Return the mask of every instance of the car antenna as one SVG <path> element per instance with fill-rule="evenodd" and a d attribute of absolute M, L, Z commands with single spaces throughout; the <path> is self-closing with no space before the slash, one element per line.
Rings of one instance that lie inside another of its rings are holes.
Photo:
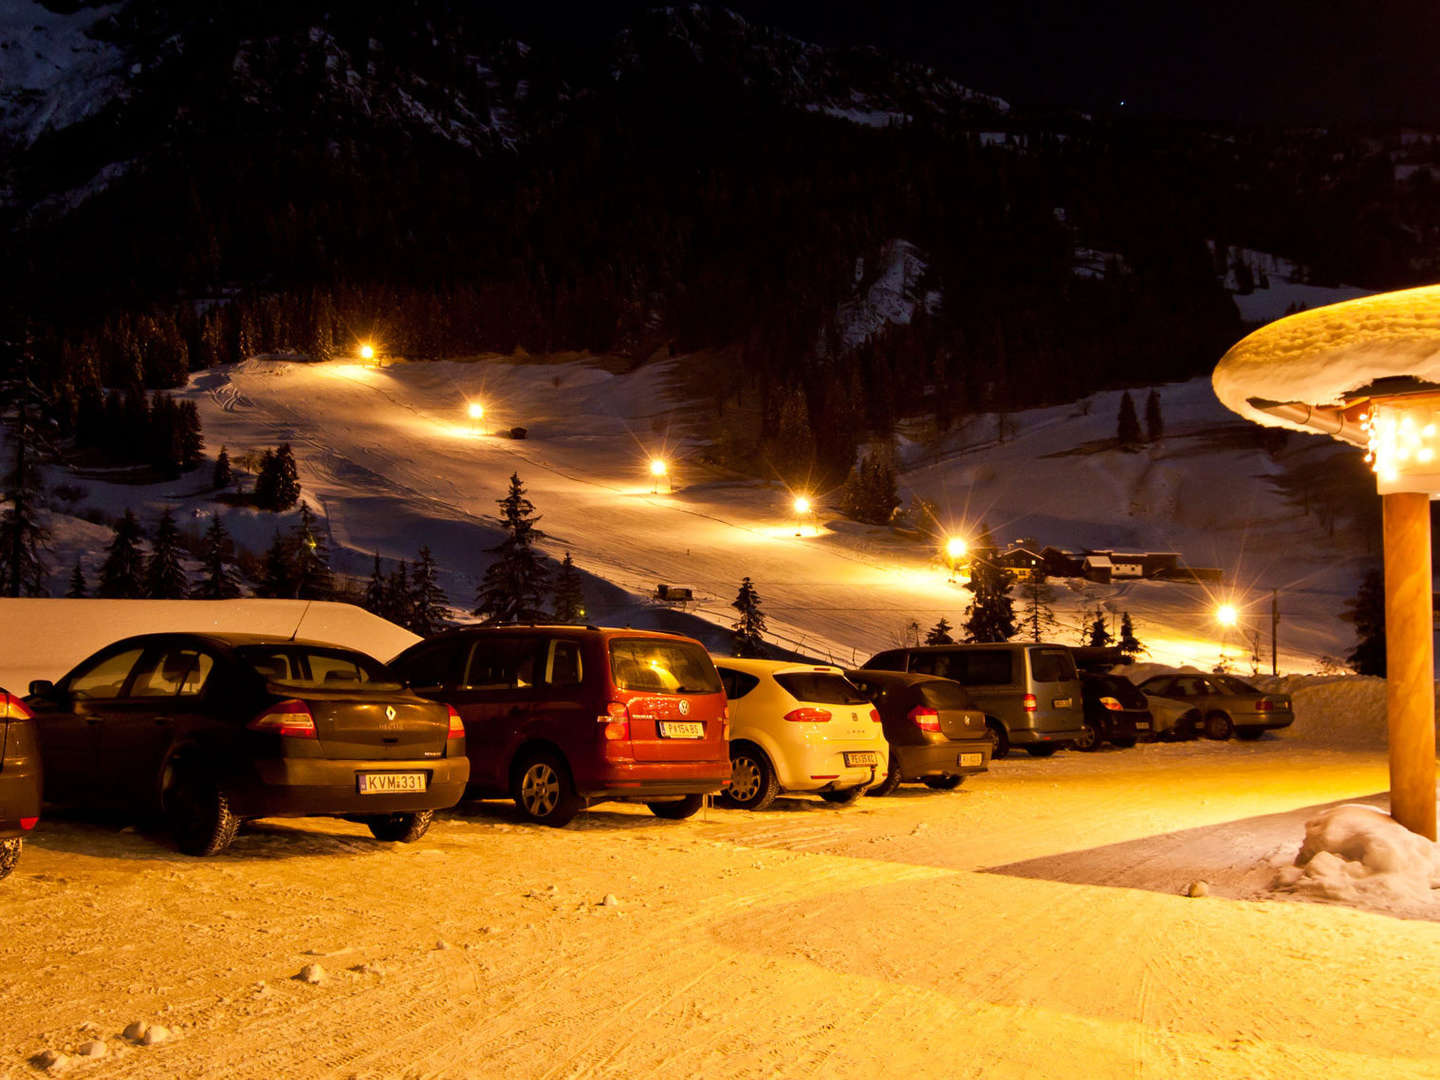
<path fill-rule="evenodd" d="M 310 608 L 314 600 L 307 600 L 306 605 L 301 614 L 292 633 L 289 637 L 289 642 L 295 642 L 300 627 Z"/>

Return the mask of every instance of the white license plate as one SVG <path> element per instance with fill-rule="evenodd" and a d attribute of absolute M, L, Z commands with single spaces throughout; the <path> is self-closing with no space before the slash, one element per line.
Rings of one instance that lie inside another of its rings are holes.
<path fill-rule="evenodd" d="M 659 732 L 662 737 L 692 739 L 702 739 L 704 735 L 704 724 L 699 722 L 675 722 L 659 721 Z"/>
<path fill-rule="evenodd" d="M 878 755 L 874 752 L 844 752 L 844 761 L 846 766 L 878 766 Z"/>
<path fill-rule="evenodd" d="M 1135 725 L 1137 730 L 1150 730 L 1151 726 L 1150 722 L 1141 721 L 1137 721 Z"/>
<path fill-rule="evenodd" d="M 960 753 L 958 763 L 962 767 L 977 767 L 983 765 L 983 753 L 976 752 L 970 753 Z"/>
<path fill-rule="evenodd" d="M 358 773 L 357 778 L 357 793 L 364 795 L 421 792 L 426 792 L 426 773 Z"/>
<path fill-rule="evenodd" d="M 1074 699 L 1068 698 L 1061 698 L 1053 699 L 1052 702 L 1053 707 L 1059 709 L 1070 708 Z"/>

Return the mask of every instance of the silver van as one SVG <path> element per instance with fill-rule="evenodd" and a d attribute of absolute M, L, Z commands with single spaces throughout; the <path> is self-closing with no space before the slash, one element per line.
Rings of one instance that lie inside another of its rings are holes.
<path fill-rule="evenodd" d="M 1005 758 L 1011 746 L 1022 747 L 1032 756 L 1044 757 L 1073 744 L 1083 731 L 1082 689 L 1077 669 L 1068 646 L 1028 642 L 941 645 L 887 650 L 871 658 L 862 667 L 872 669 L 919 672 L 952 679 L 964 685 L 976 707 L 986 713 L 988 730 L 993 743 L 992 758 Z"/>

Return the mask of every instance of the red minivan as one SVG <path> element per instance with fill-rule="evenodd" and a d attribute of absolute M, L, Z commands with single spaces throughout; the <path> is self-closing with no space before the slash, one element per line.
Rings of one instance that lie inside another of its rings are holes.
<path fill-rule="evenodd" d="M 687 637 L 650 631 L 561 625 L 475 627 L 456 630 L 420 642 L 396 656 L 390 665 L 417 694 L 454 706 L 463 719 L 471 771 L 467 794 L 474 797 L 511 797 L 528 820 L 560 827 L 569 822 L 588 801 L 622 798 L 645 802 L 659 817 L 681 819 L 696 813 L 706 794 L 720 791 L 731 778 L 726 699 L 719 676 L 703 645 Z"/>

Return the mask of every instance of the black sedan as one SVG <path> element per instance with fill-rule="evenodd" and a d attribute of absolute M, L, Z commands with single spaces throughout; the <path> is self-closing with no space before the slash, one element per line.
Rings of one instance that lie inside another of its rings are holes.
<path fill-rule="evenodd" d="M 1154 720 L 1146 696 L 1127 678 L 1118 675 L 1083 672 L 1082 677 L 1082 694 L 1084 710 L 1084 734 L 1076 743 L 1076 749 L 1087 751 L 1098 750 L 1106 741 L 1120 748 L 1132 748 L 1140 738 L 1149 739 L 1154 736 Z"/>
<path fill-rule="evenodd" d="M 983 712 L 974 708 L 963 685 L 952 680 L 925 674 L 861 669 L 846 671 L 846 677 L 877 707 L 890 749 L 888 774 L 866 792 L 871 795 L 889 795 L 903 782 L 919 781 L 937 791 L 958 788 L 966 775 L 987 771 L 993 745 Z"/>
<path fill-rule="evenodd" d="M 411 694 L 378 660 L 348 648 L 260 635 L 167 633 L 135 636 L 112 644 L 84 661 L 57 683 L 33 682 L 26 702 L 35 715 L 44 770 L 46 802 L 70 806 L 164 812 L 181 852 L 211 856 L 229 845 L 241 820 L 277 816 L 336 816 L 363 822 L 379 840 L 414 841 L 427 830 L 434 810 L 457 804 L 469 775 L 463 728 L 454 710 Z"/>

